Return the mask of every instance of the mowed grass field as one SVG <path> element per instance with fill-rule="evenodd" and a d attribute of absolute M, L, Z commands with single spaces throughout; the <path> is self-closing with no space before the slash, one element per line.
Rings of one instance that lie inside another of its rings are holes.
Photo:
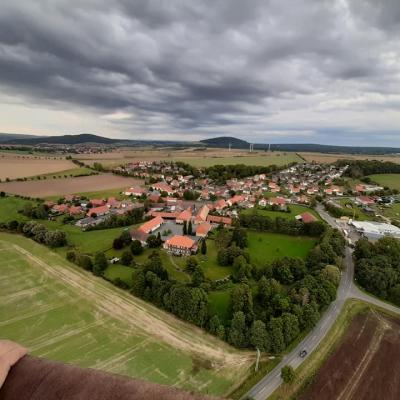
<path fill-rule="evenodd" d="M 371 180 L 378 183 L 380 185 L 384 187 L 390 187 L 388 188 L 400 190 L 400 174 L 377 174 L 375 175 L 370 175 Z"/>
<path fill-rule="evenodd" d="M 68 263 L 58 255 L 28 239 L 15 235 L 0 233 L 0 327 L 1 337 L 16 341 L 28 347 L 33 355 L 121 374 L 221 396 L 228 392 L 245 377 L 253 358 L 253 354 L 236 351 L 224 343 L 194 327 L 114 287 L 110 284 Z"/>
<path fill-rule="evenodd" d="M 297 257 L 305 259 L 310 251 L 316 244 L 316 239 L 308 237 L 295 236 L 291 236 L 279 234 L 264 232 L 248 231 L 248 247 L 247 249 L 250 254 L 251 261 L 258 265 L 263 265 L 268 262 L 278 258 L 286 257 Z"/>

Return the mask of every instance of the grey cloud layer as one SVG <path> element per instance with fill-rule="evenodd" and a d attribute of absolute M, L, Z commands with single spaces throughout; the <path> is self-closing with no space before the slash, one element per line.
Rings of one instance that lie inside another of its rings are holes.
<path fill-rule="evenodd" d="M 133 117 L 117 122 L 123 130 L 157 132 L 197 132 L 202 134 L 227 133 L 258 136 L 265 131 L 310 130 L 323 136 L 325 131 L 338 128 L 335 119 L 329 120 L 325 113 L 319 122 L 315 115 L 305 120 L 304 113 L 326 107 L 333 112 L 355 104 L 350 100 L 359 97 L 357 113 L 368 113 L 375 103 L 366 94 L 385 96 L 378 106 L 397 107 L 399 90 L 400 1 L 347 0 L 257 0 L 157 1 L 147 0 L 81 1 L 59 0 L 15 1 L 3 0 L 0 9 L 0 87 L 3 91 L 38 103 L 81 107 L 103 114 L 122 112 Z M 343 130 L 376 134 L 346 120 L 341 123 Z M 392 126 L 385 126 L 380 129 L 393 135 Z"/>

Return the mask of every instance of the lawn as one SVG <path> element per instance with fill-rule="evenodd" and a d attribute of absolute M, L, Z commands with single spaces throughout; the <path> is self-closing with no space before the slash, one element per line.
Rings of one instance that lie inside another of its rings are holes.
<path fill-rule="evenodd" d="M 0 288 L 0 315 L 1 337 L 16 341 L 29 348 L 32 355 L 120 374 L 216 395 L 225 395 L 235 383 L 247 374 L 250 360 L 245 361 L 247 354 L 235 350 L 224 343 L 156 308 L 114 287 L 109 283 L 66 262 L 62 257 L 30 240 L 20 236 L 0 233 L 0 269 L 1 273 Z M 211 359 L 217 367 L 206 369 L 199 365 L 198 360 Z"/>
<path fill-rule="evenodd" d="M 242 214 L 247 215 L 252 215 L 254 212 L 262 216 L 269 217 L 274 219 L 278 217 L 290 220 L 296 218 L 294 217 L 298 215 L 306 212 L 310 213 L 319 219 L 321 218 L 318 213 L 313 209 L 309 207 L 304 206 L 294 204 L 296 205 L 288 205 L 290 212 L 274 211 L 256 208 L 250 209 L 246 209 L 242 211 Z"/>
<path fill-rule="evenodd" d="M 379 207 L 378 212 L 380 214 L 382 214 L 387 217 L 393 220 L 396 220 L 400 222 L 400 203 L 395 203 L 388 207 L 384 206 Z"/>
<path fill-rule="evenodd" d="M 378 174 L 374 175 L 370 175 L 369 178 L 373 181 L 384 187 L 388 187 L 392 189 L 395 189 L 400 190 L 400 174 Z"/>
<path fill-rule="evenodd" d="M 231 316 L 230 308 L 231 298 L 231 289 L 226 289 L 224 290 L 214 291 L 209 293 L 208 297 L 209 301 L 209 305 L 210 315 L 216 314 L 219 318 L 222 323 L 227 323 Z"/>
<path fill-rule="evenodd" d="M 293 236 L 272 233 L 253 231 L 248 231 L 248 250 L 250 254 L 251 261 L 256 264 L 261 266 L 268 262 L 285 256 L 290 257 L 299 257 L 305 259 L 311 249 L 315 246 L 316 242 L 314 238 L 307 237 Z"/>
<path fill-rule="evenodd" d="M 346 210 L 351 212 L 354 213 L 355 219 L 361 221 L 371 221 L 375 219 L 375 216 L 372 214 L 368 214 L 367 212 L 363 211 L 361 207 L 357 206 L 352 200 L 345 198 L 339 200 L 339 204 Z"/>
<path fill-rule="evenodd" d="M 29 219 L 18 212 L 18 210 L 22 209 L 26 203 L 36 204 L 32 201 L 28 201 L 17 197 L 0 197 L 0 222 L 8 222 L 14 220 L 22 221 L 26 221 Z"/>
<path fill-rule="evenodd" d="M 114 264 L 113 265 L 109 265 L 105 272 L 105 277 L 110 280 L 113 281 L 118 278 L 120 279 L 127 284 L 127 285 L 132 286 L 133 281 L 132 277 L 134 269 L 131 267 L 126 266 L 122 265 Z"/>

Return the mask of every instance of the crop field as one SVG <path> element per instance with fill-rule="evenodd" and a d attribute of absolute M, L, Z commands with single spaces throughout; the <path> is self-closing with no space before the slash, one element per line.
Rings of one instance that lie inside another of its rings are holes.
<path fill-rule="evenodd" d="M 98 162 L 104 165 L 113 166 L 136 161 L 151 161 L 155 160 L 180 161 L 190 164 L 196 167 L 207 167 L 219 164 L 227 165 L 230 164 L 241 164 L 266 166 L 275 164 L 279 166 L 294 162 L 300 162 L 303 160 L 294 153 L 288 152 L 253 152 L 251 153 L 245 150 L 233 150 L 229 152 L 227 149 L 208 149 L 202 150 L 190 148 L 188 149 L 172 149 L 168 148 L 162 149 L 153 149 L 146 148 L 139 150 L 129 150 L 112 152 L 100 154 L 86 155 L 76 157 L 87 164 L 91 164 Z"/>
<path fill-rule="evenodd" d="M 400 190 L 400 174 L 378 174 L 374 175 L 370 175 L 369 177 L 375 182 L 384 187 L 388 187 L 392 189 L 395 189 Z"/>
<path fill-rule="evenodd" d="M 324 399 L 328 400 L 339 399 L 345 400 L 350 399 L 377 399 L 394 400 L 400 398 L 400 376 L 398 372 L 400 368 L 400 320 L 387 316 L 375 311 L 356 315 L 340 343 L 318 372 L 313 381 L 300 398 L 304 400 Z"/>
<path fill-rule="evenodd" d="M 0 180 L 12 179 L 28 177 L 44 174 L 68 170 L 73 168 L 76 166 L 69 160 L 67 160 L 63 157 L 38 156 L 30 155 L 23 155 L 11 153 L 6 153 L 0 152 Z"/>
<path fill-rule="evenodd" d="M 135 185 L 140 185 L 142 181 L 111 174 L 100 174 L 98 175 L 59 179 L 18 182 L 19 181 L 0 183 L 0 190 L 9 193 L 17 194 L 25 196 L 38 197 L 44 198 L 54 196 L 62 196 L 66 194 L 74 194 L 84 192 L 90 192 L 114 189 L 123 189 Z"/>
<path fill-rule="evenodd" d="M 0 233 L 0 317 L 1 337 L 19 342 L 29 348 L 31 354 L 53 360 L 66 362 L 160 383 L 217 395 L 225 395 L 247 375 L 255 356 L 251 353 L 238 351 L 197 328 L 178 319 L 114 287 L 109 283 L 68 263 L 59 255 L 28 239 L 15 235 Z"/>
<path fill-rule="evenodd" d="M 400 155 L 365 155 L 343 154 L 335 154 L 319 153 L 307 152 L 303 152 L 298 154 L 308 162 L 326 163 L 330 164 L 342 159 L 359 160 L 373 160 L 388 161 L 396 163 L 400 163 Z"/>
<path fill-rule="evenodd" d="M 313 209 L 305 206 L 299 205 L 288 205 L 290 212 L 286 212 L 267 210 L 254 208 L 252 209 L 245 209 L 241 214 L 247 215 L 251 215 L 252 213 L 256 213 L 259 215 L 267 217 L 274 219 L 278 217 L 283 218 L 289 220 L 295 219 L 297 215 L 307 212 L 311 214 L 320 219 L 319 214 Z"/>
<path fill-rule="evenodd" d="M 279 234 L 263 232 L 249 231 L 248 234 L 248 250 L 252 261 L 258 265 L 264 265 L 265 263 L 284 256 L 291 257 L 299 257 L 305 259 L 310 251 L 316 245 L 316 240 L 309 237 L 291 236 Z"/>

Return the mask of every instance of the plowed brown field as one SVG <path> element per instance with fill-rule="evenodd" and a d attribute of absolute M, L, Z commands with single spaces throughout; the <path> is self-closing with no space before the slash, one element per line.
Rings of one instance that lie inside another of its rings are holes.
<path fill-rule="evenodd" d="M 385 316 L 376 312 L 370 312 L 356 316 L 351 324 L 339 346 L 319 371 L 314 381 L 301 397 L 302 400 L 357 400 L 370 400 L 374 399 L 396 400 L 400 398 L 400 320 Z"/>

